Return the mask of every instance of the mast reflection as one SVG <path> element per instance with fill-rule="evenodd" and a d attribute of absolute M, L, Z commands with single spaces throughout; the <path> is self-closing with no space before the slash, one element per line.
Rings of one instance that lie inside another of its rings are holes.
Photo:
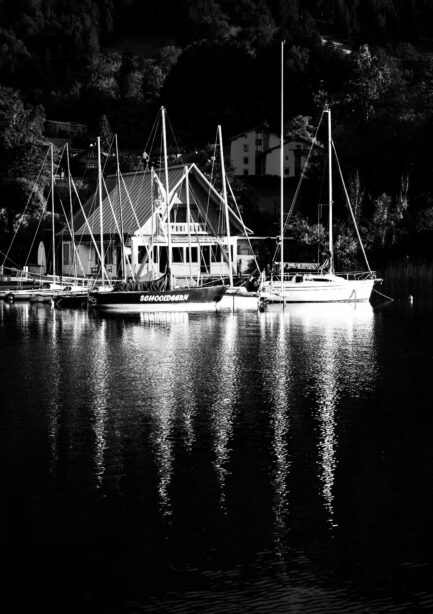
<path fill-rule="evenodd" d="M 273 425 L 275 469 L 273 480 L 275 495 L 275 523 L 277 534 L 284 530 L 288 514 L 287 475 L 290 469 L 290 460 L 287 449 L 287 441 L 290 428 L 290 373 L 295 369 L 294 380 L 298 381 L 299 393 L 309 404 L 318 426 L 318 478 L 320 482 L 320 492 L 329 525 L 334 526 L 335 473 L 338 462 L 338 415 L 343 393 L 352 398 L 358 394 L 360 389 L 371 387 L 375 380 L 377 371 L 374 338 L 374 311 L 369 303 L 344 303 L 340 304 L 286 304 L 284 308 L 276 306 L 264 313 L 261 320 L 262 342 L 262 373 L 266 374 L 265 387 L 272 391 Z M 270 354 L 274 339 L 279 340 L 274 346 L 275 354 Z M 290 353 L 296 354 L 296 362 L 290 361 Z M 271 335 L 272 343 L 265 342 Z"/>
<path fill-rule="evenodd" d="M 91 410 L 93 414 L 93 428 L 95 439 L 95 450 L 94 454 L 95 474 L 97 486 L 101 488 L 105 471 L 106 430 L 107 414 L 107 399 L 109 391 L 109 362 L 107 344 L 106 322 L 102 319 L 97 335 L 97 343 L 94 344 L 94 352 L 92 358 L 91 397 Z"/>
<path fill-rule="evenodd" d="M 216 371 L 216 398 L 212 408 L 214 464 L 219 488 L 220 497 L 219 501 L 221 510 L 226 512 L 226 479 L 230 454 L 230 441 L 232 437 L 237 393 L 237 366 L 236 362 L 237 334 L 238 330 L 236 316 L 232 313 L 224 316 L 223 322 L 225 327 L 224 334 L 217 352 Z"/>
<path fill-rule="evenodd" d="M 282 558 L 285 550 L 284 537 L 288 529 L 289 505 L 288 479 L 291 463 L 288 448 L 288 440 L 290 429 L 290 422 L 289 413 L 290 403 L 291 353 L 288 336 L 290 319 L 283 313 L 275 313 L 264 319 L 261 331 L 261 369 L 264 380 L 264 387 L 270 391 L 271 401 L 271 422 L 273 434 L 272 444 L 273 458 L 272 480 L 274 491 L 273 503 L 274 523 L 274 534 L 276 554 Z M 266 343 L 270 332 L 276 340 L 270 344 Z"/>

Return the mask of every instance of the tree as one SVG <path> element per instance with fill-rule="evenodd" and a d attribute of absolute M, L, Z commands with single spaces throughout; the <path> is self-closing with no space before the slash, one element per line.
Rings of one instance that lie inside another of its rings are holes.
<path fill-rule="evenodd" d="M 0 188 L 2 195 L 2 214 L 0 222 L 4 224 L 2 229 L 3 239 L 11 239 L 17 219 L 27 207 L 25 222 L 28 226 L 34 217 L 39 215 L 46 205 L 45 189 L 49 182 L 49 164 L 42 166 L 47 153 L 47 145 L 44 141 L 42 134 L 44 118 L 43 110 L 39 107 L 32 108 L 24 104 L 18 93 L 10 88 L 0 86 Z"/>
<path fill-rule="evenodd" d="M 376 106 L 381 98 L 392 85 L 391 73 L 388 65 L 384 64 L 380 65 L 376 56 L 373 56 L 368 45 L 362 45 L 356 53 L 352 54 L 353 71 L 353 75 L 348 84 L 346 99 L 346 104 L 359 116 L 362 121 L 367 122 L 374 113 Z"/>

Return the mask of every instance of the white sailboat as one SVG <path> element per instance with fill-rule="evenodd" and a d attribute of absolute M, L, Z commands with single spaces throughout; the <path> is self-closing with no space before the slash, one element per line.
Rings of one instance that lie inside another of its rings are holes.
<path fill-rule="evenodd" d="M 328 107 L 323 113 L 327 115 L 328 141 L 327 145 L 328 153 L 329 209 L 328 228 L 329 240 L 327 261 L 317 268 L 316 272 L 307 272 L 300 269 L 289 274 L 285 272 L 284 253 L 284 211 L 283 200 L 284 170 L 283 165 L 284 135 L 283 110 L 281 114 L 281 155 L 280 159 L 281 187 L 281 210 L 280 273 L 279 277 L 268 280 L 263 280 L 260 289 L 260 298 L 261 306 L 274 303 L 351 302 L 369 300 L 375 283 L 379 281 L 369 265 L 358 231 L 355 218 L 352 214 L 357 234 L 367 267 L 365 272 L 336 273 L 334 263 L 333 230 L 332 154 L 333 146 L 331 128 L 331 112 Z M 283 109 L 283 43 L 282 48 L 281 97 L 281 109 Z M 343 181 L 343 186 L 350 210 L 352 211 L 347 191 Z"/>

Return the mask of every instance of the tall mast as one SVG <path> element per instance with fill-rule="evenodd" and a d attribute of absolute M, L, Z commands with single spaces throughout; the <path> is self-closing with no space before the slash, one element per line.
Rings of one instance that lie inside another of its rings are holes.
<path fill-rule="evenodd" d="M 172 256 L 171 249 L 171 237 L 170 220 L 169 197 L 169 190 L 168 167 L 167 145 L 166 134 L 165 113 L 165 109 L 162 105 L 161 109 L 162 121 L 163 151 L 164 157 L 165 179 L 166 204 L 167 220 L 167 229 L 168 251 L 168 266 L 170 281 L 170 289 L 171 287 Z"/>
<path fill-rule="evenodd" d="M 190 283 L 192 283 L 192 257 L 191 234 L 191 215 L 190 204 L 189 181 L 189 170 L 187 166 L 185 166 L 185 183 L 186 195 L 187 217 L 188 239 L 188 247 L 190 279 Z"/>
<path fill-rule="evenodd" d="M 280 268 L 281 290 L 284 290 L 284 47 L 285 41 L 282 41 L 281 46 L 281 118 L 280 149 Z"/>
<path fill-rule="evenodd" d="M 69 149 L 69 145 L 70 144 L 66 143 L 66 156 L 67 166 L 68 182 L 68 186 L 70 209 L 70 218 L 71 236 L 73 260 L 73 273 L 74 277 L 77 277 L 77 260 L 75 250 L 75 240 L 74 231 L 73 212 L 72 195 L 71 176 L 70 168 Z"/>
<path fill-rule="evenodd" d="M 98 167 L 98 197 L 99 201 L 100 223 L 100 249 L 101 271 L 101 278 L 103 283 L 105 270 L 104 259 L 104 254 L 103 231 L 103 221 L 102 198 L 102 181 L 101 158 L 101 154 L 100 137 L 97 137 L 97 145 Z"/>
<path fill-rule="evenodd" d="M 334 265 L 333 242 L 333 203 L 332 180 L 332 145 L 331 122 L 331 112 L 330 108 L 327 109 L 328 119 L 328 173 L 329 195 L 329 227 L 328 231 L 329 237 L 329 269 L 330 273 L 334 274 Z"/>
<path fill-rule="evenodd" d="M 124 281 L 126 281 L 127 277 L 126 258 L 124 242 L 123 212 L 121 194 L 120 171 L 118 144 L 117 133 L 115 137 L 116 163 L 117 173 L 118 199 L 119 197 L 120 223 L 120 227 L 121 255 L 123 275 Z"/>
<path fill-rule="evenodd" d="M 227 195 L 226 181 L 224 161 L 224 157 L 221 126 L 219 124 L 218 126 L 219 142 L 220 148 L 221 170 L 222 176 L 223 196 L 225 212 L 226 228 L 227 245 L 228 253 L 229 275 L 229 279 L 230 287 L 234 286 L 233 285 L 233 279 L 232 262 L 231 253 L 230 234 L 229 217 Z"/>
<path fill-rule="evenodd" d="M 51 160 L 51 202 L 52 224 L 52 262 L 53 260 L 52 268 L 52 272 L 54 278 L 56 274 L 55 249 L 55 228 L 54 205 L 54 150 L 53 143 L 50 144 Z"/>

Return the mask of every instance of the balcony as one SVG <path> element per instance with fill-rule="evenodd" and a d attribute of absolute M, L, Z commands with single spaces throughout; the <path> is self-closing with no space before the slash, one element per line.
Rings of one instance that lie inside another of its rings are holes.
<path fill-rule="evenodd" d="M 205 224 L 197 223 L 191 223 L 188 225 L 187 223 L 170 223 L 170 230 L 171 234 L 177 234 L 186 235 L 190 234 L 193 235 L 202 234 L 200 235 L 208 234 L 206 230 Z M 188 226 L 190 227 L 188 231 Z"/>

